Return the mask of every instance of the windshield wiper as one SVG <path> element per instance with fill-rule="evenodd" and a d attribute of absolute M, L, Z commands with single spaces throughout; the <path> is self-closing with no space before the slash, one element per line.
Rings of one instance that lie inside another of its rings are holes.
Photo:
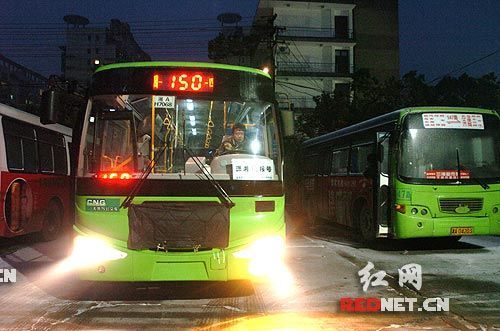
<path fill-rule="evenodd" d="M 489 185 L 479 180 L 478 178 L 474 177 L 472 173 L 469 174 L 470 178 L 474 180 L 477 183 L 485 190 L 489 189 Z M 460 181 L 461 177 L 460 170 L 460 165 L 459 150 L 460 149 L 456 148 L 457 167 L 458 182 L 461 183 Z"/>
<path fill-rule="evenodd" d="M 126 197 L 120 206 L 120 208 L 127 208 L 131 205 L 133 200 L 149 175 L 152 171 L 159 157 L 163 155 L 168 145 L 168 141 L 171 135 L 168 135 L 166 140 L 164 141 L 164 145 L 160 151 L 154 157 L 148 164 L 146 168 L 142 171 L 139 177 L 139 180 Z"/>
<path fill-rule="evenodd" d="M 168 142 L 172 139 L 172 134 L 169 134 L 164 142 L 164 146 L 154 157 L 149 163 L 147 167 L 144 169 L 139 177 L 139 180 L 133 188 L 129 193 L 123 202 L 120 206 L 120 208 L 127 208 L 131 205 L 133 200 L 149 175 L 152 171 L 155 165 L 158 158 L 164 153 L 166 149 L 169 144 Z M 227 193 L 222 187 L 219 182 L 214 179 L 213 177 L 206 169 L 197 157 L 193 156 L 192 151 L 185 145 L 183 140 L 183 147 L 189 156 L 195 163 L 205 177 L 216 191 L 219 199 L 228 209 L 234 207 L 234 202 L 232 201 Z M 175 125 L 174 128 L 171 132 L 175 132 Z"/>
<path fill-rule="evenodd" d="M 457 170 L 458 182 L 461 183 L 460 181 L 461 177 L 460 170 L 460 165 L 459 150 L 460 149 L 456 148 L 456 156 L 457 166 Z"/>
<path fill-rule="evenodd" d="M 211 174 L 204 166 L 198 158 L 197 156 L 193 156 L 192 152 L 187 146 L 183 146 L 184 150 L 186 151 L 188 155 L 195 163 L 205 177 L 214 188 L 218 194 L 218 197 L 222 204 L 223 204 L 229 209 L 235 206 L 234 202 L 232 201 L 227 193 L 220 184 Z"/>
<path fill-rule="evenodd" d="M 472 179 L 476 182 L 485 190 L 486 190 L 490 188 L 488 184 L 481 181 L 477 178 L 475 177 L 471 177 L 471 179 Z"/>

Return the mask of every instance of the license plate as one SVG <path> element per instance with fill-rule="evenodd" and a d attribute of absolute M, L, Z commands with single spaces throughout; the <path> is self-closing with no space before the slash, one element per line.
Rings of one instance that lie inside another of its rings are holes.
<path fill-rule="evenodd" d="M 451 235 L 468 235 L 473 234 L 473 228 L 471 227 L 452 227 L 451 230 Z"/>

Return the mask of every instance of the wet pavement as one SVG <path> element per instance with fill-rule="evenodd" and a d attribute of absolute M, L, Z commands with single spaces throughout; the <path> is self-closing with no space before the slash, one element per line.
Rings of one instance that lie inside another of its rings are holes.
<path fill-rule="evenodd" d="M 287 286 L 280 284 L 252 284 L 248 282 L 211 283 L 195 282 L 153 283 L 93 283 L 80 281 L 75 274 L 57 274 L 55 266 L 69 251 L 69 237 L 52 242 L 31 244 L 29 239 L 0 243 L 0 268 L 17 268 L 17 282 L 0 284 L 0 328 L 16 330 L 115 329 L 231 329 L 242 330 L 259 329 L 268 330 L 281 329 L 300 330 L 337 329 L 341 330 L 410 329 L 414 330 L 445 329 L 500 329 L 500 275 L 498 265 L 500 250 L 500 237 L 481 237 L 467 238 L 447 247 L 434 243 L 410 242 L 380 242 L 371 247 L 366 247 L 335 231 L 326 230 L 306 235 L 293 234 L 288 240 L 287 264 L 292 283 Z M 382 312 L 366 313 L 340 312 L 339 300 L 344 297 L 360 298 L 416 298 L 419 303 L 427 298 L 445 297 L 450 299 L 450 312 Z M 398 283 L 398 268 L 410 263 L 419 263 L 422 268 L 422 286 L 419 291 L 408 285 L 401 287 Z M 372 272 L 385 271 L 388 286 L 370 286 L 365 293 L 358 273 L 369 261 L 375 266 Z"/>

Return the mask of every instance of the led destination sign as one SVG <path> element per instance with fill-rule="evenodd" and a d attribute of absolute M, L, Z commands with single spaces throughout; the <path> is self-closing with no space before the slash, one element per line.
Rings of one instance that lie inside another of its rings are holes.
<path fill-rule="evenodd" d="M 175 72 L 170 72 L 167 74 L 153 74 L 153 90 L 179 91 L 182 92 L 213 92 L 214 86 L 214 75 L 209 72 L 200 72 L 179 71 Z"/>

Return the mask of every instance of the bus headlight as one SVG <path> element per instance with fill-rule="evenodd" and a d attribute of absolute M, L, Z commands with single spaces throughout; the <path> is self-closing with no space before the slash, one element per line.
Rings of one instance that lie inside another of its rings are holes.
<path fill-rule="evenodd" d="M 102 262 L 126 258 L 127 253 L 123 252 L 112 247 L 103 240 L 96 238 L 77 235 L 74 240 L 73 251 L 70 258 L 76 266 L 82 267 L 91 266 Z"/>
<path fill-rule="evenodd" d="M 233 254 L 237 258 L 249 259 L 249 272 L 255 276 L 264 276 L 270 273 L 272 273 L 275 268 L 280 266 L 283 264 L 285 249 L 285 243 L 283 238 L 279 236 L 274 236 L 272 237 L 265 237 L 257 240 L 246 248 Z"/>

